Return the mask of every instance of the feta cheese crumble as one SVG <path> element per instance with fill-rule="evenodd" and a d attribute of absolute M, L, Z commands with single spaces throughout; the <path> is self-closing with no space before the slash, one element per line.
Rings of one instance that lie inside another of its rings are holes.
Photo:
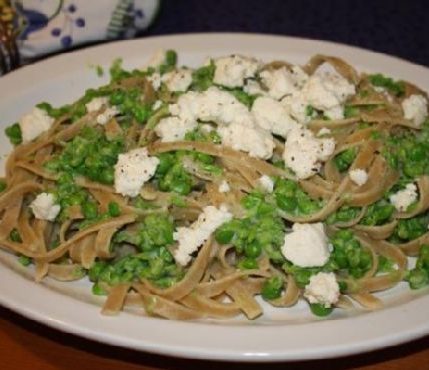
<path fill-rule="evenodd" d="M 173 253 L 175 259 L 180 265 L 184 266 L 188 264 L 191 259 L 191 254 L 197 250 L 210 236 L 214 231 L 224 223 L 232 219 L 232 214 L 224 207 L 217 208 L 213 206 L 206 206 L 195 222 L 189 227 L 178 227 L 173 235 L 174 239 L 178 242 L 178 247 Z"/>
<path fill-rule="evenodd" d="M 248 94 L 251 95 L 260 95 L 264 96 L 267 95 L 267 92 L 263 90 L 259 83 L 255 80 L 251 79 L 247 79 L 243 87 L 243 91 Z"/>
<path fill-rule="evenodd" d="M 61 209 L 60 205 L 56 204 L 54 194 L 44 192 L 37 195 L 37 196 L 29 206 L 31 209 L 34 215 L 37 219 L 52 221 L 56 218 L 59 213 Z"/>
<path fill-rule="evenodd" d="M 86 109 L 88 113 L 96 112 L 100 110 L 103 106 L 107 106 L 109 102 L 107 97 L 96 97 L 92 99 L 92 100 L 85 104 Z"/>
<path fill-rule="evenodd" d="M 176 104 L 171 104 L 168 109 L 172 115 L 177 116 L 184 121 L 195 121 L 199 120 L 207 122 L 216 122 L 217 124 L 226 125 L 236 122 L 250 126 L 253 125 L 253 118 L 245 105 L 240 102 L 231 94 L 216 87 L 211 87 L 203 92 L 195 92 L 191 91 L 184 94 L 179 97 Z"/>
<path fill-rule="evenodd" d="M 251 111 L 257 125 L 262 128 L 275 134 L 285 137 L 292 128 L 297 127 L 297 124 L 295 120 L 291 118 L 285 107 L 278 101 L 269 97 L 258 97 L 254 102 Z"/>
<path fill-rule="evenodd" d="M 182 140 L 185 138 L 186 133 L 191 131 L 195 129 L 198 125 L 196 121 L 190 121 L 182 120 L 178 117 L 172 116 L 161 119 L 155 128 L 155 133 L 160 137 L 162 142 L 172 142 Z"/>
<path fill-rule="evenodd" d="M 305 179 L 317 173 L 321 167 L 320 161 L 326 161 L 334 151 L 335 147 L 335 140 L 332 138 L 318 138 L 308 129 L 298 127 L 292 129 L 287 136 L 283 156 L 286 165 L 293 170 L 298 179 Z"/>
<path fill-rule="evenodd" d="M 403 212 L 407 211 L 408 207 L 418 199 L 417 187 L 414 183 L 410 183 L 406 185 L 405 189 L 401 190 L 396 193 L 391 195 L 389 198 L 390 201 L 398 211 Z"/>
<path fill-rule="evenodd" d="M 344 102 L 351 96 L 355 94 L 355 86 L 351 84 L 339 74 L 331 73 L 327 73 L 315 74 L 311 76 L 303 88 L 302 91 L 308 102 L 313 108 L 323 111 L 326 116 L 331 119 L 340 119 L 344 118 L 343 107 Z"/>
<path fill-rule="evenodd" d="M 137 148 L 118 156 L 118 160 L 115 166 L 115 174 L 114 179 L 115 191 L 125 196 L 134 197 L 138 195 L 143 184 L 153 176 L 159 163 L 159 158 L 149 156 L 146 148 Z"/>
<path fill-rule="evenodd" d="M 32 111 L 24 116 L 20 119 L 19 124 L 21 131 L 22 135 L 22 139 L 24 143 L 29 142 L 36 138 L 44 132 L 48 131 L 51 127 L 54 121 L 54 119 L 48 115 L 46 111 L 40 108 L 34 107 Z"/>
<path fill-rule="evenodd" d="M 282 101 L 292 116 L 301 123 L 307 123 L 311 118 L 306 114 L 307 107 L 310 106 L 317 110 L 321 111 L 330 119 L 340 119 L 344 118 L 344 103 L 349 97 L 355 94 L 355 86 L 347 81 L 347 80 L 337 73 L 322 72 L 314 74 L 306 81 L 301 90 L 294 91 L 291 96 L 286 96 Z"/>
<path fill-rule="evenodd" d="M 275 99 L 280 99 L 286 95 L 290 95 L 295 91 L 301 88 L 308 79 L 308 75 L 298 66 L 293 66 L 291 70 L 286 67 L 282 67 L 277 69 L 265 70 L 260 73 L 260 77 L 262 82 L 268 89 L 268 94 Z"/>
<path fill-rule="evenodd" d="M 153 88 L 155 91 L 159 90 L 162 81 L 161 80 L 161 75 L 157 72 L 155 72 L 153 73 L 147 77 L 147 80 L 151 83 Z"/>
<path fill-rule="evenodd" d="M 322 136 L 329 135 L 332 133 L 330 129 L 325 127 L 324 127 L 320 129 L 317 134 L 318 137 Z"/>
<path fill-rule="evenodd" d="M 326 309 L 337 303 L 340 295 L 339 285 L 337 281 L 334 273 L 320 272 L 310 277 L 309 284 L 306 285 L 304 293 L 304 297 L 312 304 L 322 304 Z"/>
<path fill-rule="evenodd" d="M 103 125 L 110 121 L 113 117 L 119 114 L 119 110 L 114 106 L 109 106 L 109 101 L 107 97 L 95 97 L 90 102 L 85 105 L 88 113 L 100 111 L 104 107 L 105 107 L 104 111 L 97 115 L 96 120 L 97 123 Z"/>
<path fill-rule="evenodd" d="M 180 68 L 179 70 L 173 71 L 167 73 L 162 76 L 161 80 L 166 86 L 170 91 L 177 92 L 182 92 L 187 91 L 192 82 L 192 70 L 185 68 Z"/>
<path fill-rule="evenodd" d="M 222 144 L 230 147 L 236 150 L 247 152 L 252 157 L 267 159 L 272 156 L 275 145 L 273 138 L 268 132 L 256 126 L 249 126 L 238 123 L 234 123 L 227 126 L 218 127 L 218 132 L 222 140 Z"/>
<path fill-rule="evenodd" d="M 223 180 L 220 184 L 218 190 L 218 191 L 222 193 L 226 193 L 230 191 L 231 189 L 227 181 L 225 180 Z"/>
<path fill-rule="evenodd" d="M 402 106 L 404 113 L 404 117 L 409 120 L 413 121 L 414 124 L 418 127 L 423 123 L 428 114 L 427 102 L 426 98 L 422 95 L 413 94 L 406 99 L 402 102 Z"/>
<path fill-rule="evenodd" d="M 323 223 L 303 224 L 295 223 L 292 227 L 292 232 L 285 235 L 284 244 L 281 248 L 282 253 L 286 259 L 293 263 L 294 265 L 302 267 L 312 267 L 323 266 L 328 261 L 330 254 L 328 243 L 328 240 L 325 234 Z"/>
<path fill-rule="evenodd" d="M 152 110 L 155 111 L 159 109 L 162 105 L 163 104 L 162 100 L 157 100 L 153 103 L 152 108 Z"/>
<path fill-rule="evenodd" d="M 260 62 L 256 59 L 238 55 L 230 55 L 232 56 L 221 57 L 214 60 L 215 70 L 213 81 L 214 83 L 228 87 L 242 87 L 245 79 L 253 77 L 256 73 L 260 66 Z"/>
<path fill-rule="evenodd" d="M 262 175 L 258 180 L 261 189 L 268 193 L 272 193 L 274 189 L 274 183 L 272 179 L 268 176 L 266 175 Z"/>
<path fill-rule="evenodd" d="M 357 185 L 360 186 L 362 186 L 367 182 L 368 178 L 368 174 L 365 170 L 361 169 L 354 169 L 348 172 L 351 180 Z"/>

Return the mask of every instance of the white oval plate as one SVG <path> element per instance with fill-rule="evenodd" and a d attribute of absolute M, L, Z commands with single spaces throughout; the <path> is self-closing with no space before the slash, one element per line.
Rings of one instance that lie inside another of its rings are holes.
<path fill-rule="evenodd" d="M 124 312 L 117 317 L 104 317 L 100 315 L 99 301 L 89 293 L 89 284 L 85 281 L 61 284 L 48 279 L 42 284 L 33 283 L 24 268 L 17 267 L 16 258 L 2 252 L 0 270 L 0 303 L 24 315 L 58 329 L 110 344 L 157 353 L 192 358 L 250 361 L 271 361 L 326 358 L 366 351 L 411 340 L 429 333 L 429 295 L 412 292 L 403 284 L 381 295 L 386 307 L 376 312 L 355 311 L 350 313 L 336 312 L 328 319 L 316 319 L 308 313 L 308 308 L 304 303 L 288 309 L 273 309 L 268 307 L 263 318 L 250 322 L 243 318 L 226 322 L 205 321 L 195 322 L 168 321 Z M 108 79 L 96 77 L 93 66 L 100 65 L 107 69 L 115 58 L 123 57 L 125 67 L 141 67 L 149 55 L 159 49 L 173 48 L 179 52 L 180 64 L 200 65 L 206 57 L 237 53 L 256 56 L 266 60 L 281 59 L 296 63 L 305 63 L 313 54 L 320 53 L 342 57 L 361 71 L 381 71 L 386 74 L 411 81 L 428 91 L 429 85 L 428 69 L 392 57 L 347 46 L 332 43 L 275 36 L 244 34 L 195 34 L 160 37 L 108 44 L 58 56 L 23 68 L 0 78 L 0 107 L 2 128 L 15 121 L 39 102 L 45 100 L 57 105 L 63 104 L 79 97 L 86 88 L 100 85 Z M 0 153 L 3 157 L 11 149 L 5 137 L 0 135 Z"/>

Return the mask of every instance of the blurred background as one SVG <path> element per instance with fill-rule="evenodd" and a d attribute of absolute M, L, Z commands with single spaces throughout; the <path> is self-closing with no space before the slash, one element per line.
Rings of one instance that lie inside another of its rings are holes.
<path fill-rule="evenodd" d="M 410 60 L 423 65 L 429 65 L 429 0 L 374 0 L 370 1 L 366 0 L 349 1 L 345 0 L 218 0 L 164 0 L 157 18 L 152 27 L 142 35 L 156 35 L 187 32 L 221 32 L 225 31 L 266 33 L 327 40 L 348 44 L 386 53 Z"/>
<path fill-rule="evenodd" d="M 360 0 L 356 1 L 336 0 L 196 0 L 0 0 L 0 70 L 15 67 L 24 62 L 38 59 L 42 56 L 108 40 L 178 33 L 203 32 L 247 32 L 275 34 L 333 41 L 361 47 L 397 56 L 422 65 L 429 65 L 429 2 L 425 0 Z"/>

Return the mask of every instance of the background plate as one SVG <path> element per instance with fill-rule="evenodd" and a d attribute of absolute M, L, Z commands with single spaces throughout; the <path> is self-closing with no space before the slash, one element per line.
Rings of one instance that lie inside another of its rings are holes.
<path fill-rule="evenodd" d="M 251 322 L 241 319 L 222 322 L 210 321 L 188 322 L 169 321 L 141 316 L 131 312 L 123 312 L 116 318 L 100 316 L 99 298 L 90 295 L 88 282 L 60 283 L 48 279 L 41 284 L 33 284 L 27 270 L 17 265 L 15 256 L 0 252 L 0 303 L 24 315 L 58 329 L 110 344 L 181 357 L 249 361 L 271 361 L 324 358 L 362 352 L 407 341 L 429 333 L 429 296 L 411 291 L 403 284 L 381 295 L 386 308 L 373 312 L 358 310 L 348 313 L 338 310 L 330 318 L 321 320 L 310 315 L 307 305 L 303 303 L 289 309 L 274 309 L 267 307 L 264 317 Z M 206 57 L 235 53 L 251 55 L 266 60 L 281 59 L 296 63 L 305 63 L 313 54 L 320 53 L 338 56 L 348 61 L 360 71 L 381 71 L 385 74 L 410 81 L 427 90 L 429 86 L 429 74 L 427 69 L 392 57 L 334 43 L 283 37 L 246 34 L 193 34 L 160 37 L 107 44 L 57 56 L 36 64 L 22 68 L 0 79 L 0 107 L 2 128 L 15 121 L 40 101 L 48 101 L 55 105 L 63 104 L 79 97 L 85 89 L 106 83 L 108 77 L 98 78 L 93 67 L 99 64 L 107 70 L 114 58 L 123 57 L 125 68 L 142 66 L 150 54 L 159 49 L 175 48 L 179 53 L 180 63 L 195 66 L 202 63 Z M 11 148 L 5 137 L 0 137 L 0 154 L 3 159 Z"/>

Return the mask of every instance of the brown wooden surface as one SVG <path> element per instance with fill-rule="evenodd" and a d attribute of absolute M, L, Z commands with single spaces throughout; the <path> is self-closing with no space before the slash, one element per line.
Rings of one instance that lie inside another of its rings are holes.
<path fill-rule="evenodd" d="M 330 360 L 269 364 L 257 364 L 231 363 L 187 360 L 160 356 L 104 345 L 51 329 L 43 325 L 24 318 L 6 309 L 0 307 L 0 369 L 45 370 L 63 369 L 70 370 L 162 370 L 166 369 L 173 370 L 226 370 L 230 369 L 239 370 L 326 370 L 409 370 L 429 370 L 429 337 L 399 346 L 360 355 Z"/>

